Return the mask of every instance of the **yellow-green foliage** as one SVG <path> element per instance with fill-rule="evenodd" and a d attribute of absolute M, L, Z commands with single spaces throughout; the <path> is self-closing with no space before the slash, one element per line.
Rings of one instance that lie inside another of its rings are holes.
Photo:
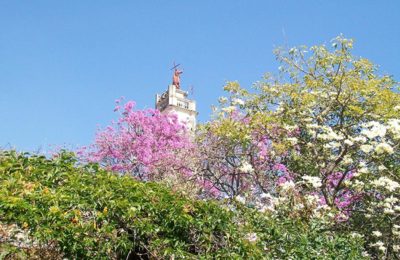
<path fill-rule="evenodd" d="M 229 92 L 229 96 L 221 99 L 221 108 L 216 110 L 221 119 L 227 117 L 222 111 L 234 111 L 246 116 L 250 123 L 238 126 L 234 124 L 220 128 L 219 135 L 226 135 L 240 131 L 245 126 L 254 129 L 270 129 L 266 133 L 271 133 L 271 125 L 276 130 L 271 136 L 280 136 L 272 140 L 271 158 L 278 155 L 279 162 L 283 163 L 292 177 L 293 184 L 302 187 L 301 195 L 312 192 L 323 199 L 329 209 L 342 211 L 345 221 L 336 225 L 361 233 L 368 242 L 365 249 L 371 256 L 379 258 L 398 257 L 400 250 L 400 174 L 400 99 L 399 84 L 391 76 L 380 75 L 377 67 L 365 58 L 355 57 L 352 53 L 353 41 L 340 36 L 331 41 L 331 46 L 322 45 L 310 47 L 302 46 L 288 50 L 278 49 L 274 52 L 280 65 L 278 75 L 265 74 L 265 79 L 256 83 L 254 91 L 246 91 L 236 82 L 228 82 L 224 89 Z M 311 187 L 303 186 L 304 180 L 311 179 L 318 180 L 318 184 Z M 263 190 L 274 190 L 267 185 Z M 216 125 L 222 121 L 215 120 Z M 269 171 L 262 172 L 268 176 Z"/>

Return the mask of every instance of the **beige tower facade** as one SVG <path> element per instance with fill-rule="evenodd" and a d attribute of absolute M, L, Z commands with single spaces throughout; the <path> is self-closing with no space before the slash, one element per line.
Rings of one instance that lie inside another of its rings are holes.
<path fill-rule="evenodd" d="M 194 131 L 196 128 L 196 118 L 197 114 L 196 107 L 196 103 L 194 100 L 188 99 L 188 92 L 184 91 L 172 84 L 168 86 L 168 90 L 161 95 L 157 94 L 156 97 L 156 102 L 155 107 L 162 113 L 173 113 L 177 115 L 180 122 L 186 125 L 190 130 Z"/>

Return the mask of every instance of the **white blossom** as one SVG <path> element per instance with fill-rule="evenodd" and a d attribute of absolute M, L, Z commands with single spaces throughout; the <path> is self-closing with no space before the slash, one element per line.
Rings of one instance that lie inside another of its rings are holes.
<path fill-rule="evenodd" d="M 358 180 L 354 180 L 352 183 L 352 186 L 355 190 L 360 191 L 364 188 L 365 185 L 364 182 Z"/>
<path fill-rule="evenodd" d="M 302 177 L 302 179 L 303 179 L 310 184 L 315 188 L 318 188 L 322 186 L 322 183 L 320 178 L 319 177 L 311 176 L 306 176 L 308 175 Z"/>
<path fill-rule="evenodd" d="M 354 138 L 353 139 L 354 142 L 364 143 L 368 140 L 363 136 L 358 136 Z"/>
<path fill-rule="evenodd" d="M 392 204 L 390 203 L 384 203 L 384 207 L 388 209 L 392 209 Z"/>
<path fill-rule="evenodd" d="M 400 120 L 398 119 L 389 119 L 387 125 L 388 123 L 388 129 L 393 135 L 395 140 L 396 139 L 400 139 Z"/>
<path fill-rule="evenodd" d="M 227 113 L 231 113 L 231 112 L 235 111 L 236 107 L 234 106 L 230 106 L 222 108 L 222 111 Z"/>
<path fill-rule="evenodd" d="M 384 202 L 387 203 L 385 202 L 389 203 L 393 203 L 391 204 L 398 202 L 398 199 L 395 197 L 391 196 L 386 198 L 385 198 Z"/>
<path fill-rule="evenodd" d="M 343 142 L 349 146 L 352 146 L 354 144 L 353 141 L 352 141 L 348 139 L 347 139 Z"/>
<path fill-rule="evenodd" d="M 370 246 L 377 247 L 385 246 L 383 245 L 385 244 L 381 241 L 379 241 L 373 244 L 370 244 Z"/>
<path fill-rule="evenodd" d="M 235 97 L 232 101 L 232 104 L 235 105 L 244 105 L 245 103 L 242 99 L 236 98 Z"/>
<path fill-rule="evenodd" d="M 254 170 L 251 164 L 246 161 L 244 161 L 239 169 L 241 171 L 244 173 L 250 173 L 254 172 Z"/>
<path fill-rule="evenodd" d="M 362 134 L 370 139 L 372 139 L 376 137 L 384 137 L 386 133 L 387 130 L 386 127 L 378 122 L 374 121 L 372 121 L 365 124 L 366 128 L 361 131 L 361 135 Z M 369 128 L 371 129 L 368 129 Z"/>
<path fill-rule="evenodd" d="M 283 102 L 279 102 L 278 106 L 276 110 L 277 113 L 283 112 L 285 108 L 284 105 L 284 103 Z"/>
<path fill-rule="evenodd" d="M 319 198 L 317 195 L 306 195 L 305 198 L 306 202 L 310 205 L 316 204 L 318 202 Z"/>
<path fill-rule="evenodd" d="M 359 173 L 361 174 L 365 174 L 369 173 L 369 169 L 367 167 L 363 167 L 359 169 L 358 172 Z"/>
<path fill-rule="evenodd" d="M 367 251 L 363 251 L 362 254 L 363 257 L 370 258 L 370 256 L 368 252 Z"/>
<path fill-rule="evenodd" d="M 360 161 L 359 163 L 359 167 L 366 167 L 367 165 L 365 161 Z"/>
<path fill-rule="evenodd" d="M 395 213 L 395 211 L 393 209 L 385 208 L 384 211 L 385 214 L 391 215 Z"/>
<path fill-rule="evenodd" d="M 291 137 L 289 138 L 286 139 L 293 145 L 296 145 L 298 143 L 298 139 L 295 137 Z"/>
<path fill-rule="evenodd" d="M 324 145 L 324 148 L 331 149 L 337 148 L 341 146 L 340 143 L 339 143 L 335 141 L 331 142 L 328 142 L 330 143 Z"/>
<path fill-rule="evenodd" d="M 349 235 L 353 238 L 361 238 L 364 236 L 356 232 L 353 232 Z"/>
<path fill-rule="evenodd" d="M 292 181 L 287 181 L 281 184 L 280 185 L 280 186 L 283 192 L 284 191 L 285 191 L 293 189 L 295 186 L 294 182 Z"/>
<path fill-rule="evenodd" d="M 265 199 L 271 199 L 272 198 L 271 194 L 267 193 L 261 193 L 260 196 L 260 198 Z"/>
<path fill-rule="evenodd" d="M 297 203 L 294 207 L 293 209 L 296 210 L 300 210 L 304 208 L 304 205 L 301 203 Z"/>
<path fill-rule="evenodd" d="M 273 205 L 272 204 L 270 205 L 265 205 L 261 207 L 260 207 L 258 211 L 262 213 L 264 213 L 268 211 L 271 212 L 275 212 L 275 209 Z"/>
<path fill-rule="evenodd" d="M 344 165 L 349 165 L 353 163 L 353 160 L 350 156 L 346 155 L 343 159 L 343 161 L 342 161 Z"/>
<path fill-rule="evenodd" d="M 314 130 L 308 129 L 307 132 L 314 138 L 316 135 L 316 131 Z"/>
<path fill-rule="evenodd" d="M 323 127 L 319 127 L 325 132 L 323 133 L 318 135 L 318 137 L 320 140 L 335 141 L 343 140 L 344 138 L 345 137 L 341 134 L 338 134 L 333 131 L 330 127 L 326 126 L 321 126 Z M 312 126 L 311 124 L 310 126 Z"/>
<path fill-rule="evenodd" d="M 283 126 L 285 130 L 292 131 L 297 129 L 299 127 L 296 125 L 288 125 L 286 124 Z"/>
<path fill-rule="evenodd" d="M 237 202 L 244 204 L 246 203 L 246 199 L 244 197 L 240 196 L 236 196 L 235 199 Z"/>
<path fill-rule="evenodd" d="M 306 128 L 312 129 L 316 129 L 320 128 L 320 126 L 316 124 L 308 124 L 307 123 Z"/>
<path fill-rule="evenodd" d="M 249 233 L 246 235 L 246 239 L 250 242 L 252 243 L 257 241 L 258 237 L 256 233 L 252 232 L 254 233 Z"/>
<path fill-rule="evenodd" d="M 381 187 L 385 188 L 389 191 L 392 192 L 396 190 L 396 189 L 400 187 L 400 184 L 397 182 L 390 179 L 386 177 L 381 177 L 378 179 L 373 181 L 372 184 L 377 187 Z"/>
<path fill-rule="evenodd" d="M 335 132 L 331 130 L 331 131 L 328 132 L 328 138 L 332 140 L 340 140 L 344 139 L 343 135 L 335 133 Z"/>
<path fill-rule="evenodd" d="M 389 154 L 393 154 L 394 150 L 393 149 L 389 144 L 385 143 L 381 143 L 379 144 L 375 147 L 375 151 L 377 154 L 381 154 L 385 153 Z"/>
<path fill-rule="evenodd" d="M 384 171 L 388 169 L 383 165 L 379 165 L 378 168 L 379 171 Z"/>
<path fill-rule="evenodd" d="M 373 231 L 372 234 L 376 237 L 381 237 L 382 235 L 383 234 L 379 231 Z"/>
<path fill-rule="evenodd" d="M 373 146 L 369 145 L 361 145 L 360 148 L 360 150 L 364 152 L 364 153 L 368 153 L 372 151 L 373 150 Z"/>

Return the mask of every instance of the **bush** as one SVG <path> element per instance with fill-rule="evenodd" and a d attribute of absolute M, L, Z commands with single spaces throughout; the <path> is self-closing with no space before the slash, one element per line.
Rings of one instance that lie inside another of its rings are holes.
<path fill-rule="evenodd" d="M 283 257 L 290 256 L 300 258 L 306 256 L 319 258 L 336 254 L 341 258 L 356 258 L 360 256 L 359 241 L 351 242 L 347 234 L 339 235 L 313 228 L 306 223 L 293 222 L 286 219 L 273 219 L 245 207 L 238 205 L 228 210 L 212 201 L 191 200 L 156 183 L 140 182 L 130 177 L 117 175 L 101 169 L 95 164 L 79 165 L 72 153 L 63 152 L 51 160 L 43 156 L 22 154 L 12 151 L 2 151 L 0 155 L 0 222 L 2 226 L 14 227 L 16 236 L 4 237 L 0 241 L 0 250 L 4 252 L 1 257 L 20 258 L 37 255 L 44 256 L 45 251 L 48 258 L 107 259 L 142 259 L 201 258 L 254 259 Z"/>

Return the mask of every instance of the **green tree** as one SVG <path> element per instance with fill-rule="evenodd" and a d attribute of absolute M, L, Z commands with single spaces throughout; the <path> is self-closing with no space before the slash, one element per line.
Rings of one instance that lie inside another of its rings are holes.
<path fill-rule="evenodd" d="M 294 135 L 288 135 L 282 140 L 270 142 L 281 145 L 285 143 L 284 149 L 286 156 L 280 157 L 293 177 L 293 183 L 284 187 L 294 186 L 300 194 L 314 194 L 328 210 L 334 212 L 336 221 L 342 221 L 343 226 L 353 225 L 353 230 L 359 231 L 370 241 L 366 246 L 373 255 L 389 258 L 396 256 L 400 250 L 400 206 L 399 202 L 400 178 L 399 172 L 400 166 L 400 104 L 399 85 L 390 76 L 379 75 L 376 66 L 366 59 L 352 56 L 353 41 L 339 36 L 333 40 L 330 48 L 324 45 L 309 47 L 303 46 L 287 50 L 278 48 L 274 53 L 281 64 L 278 76 L 267 74 L 263 80 L 255 84 L 255 91 L 248 91 L 235 82 L 228 83 L 225 88 L 230 94 L 229 100 L 241 100 L 240 110 L 242 114 L 285 129 L 298 132 Z M 221 112 L 233 104 L 222 105 Z"/>

